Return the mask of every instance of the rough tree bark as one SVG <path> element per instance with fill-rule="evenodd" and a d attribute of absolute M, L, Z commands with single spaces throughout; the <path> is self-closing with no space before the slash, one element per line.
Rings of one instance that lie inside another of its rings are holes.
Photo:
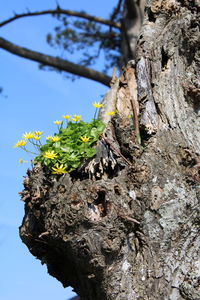
<path fill-rule="evenodd" d="M 200 263 L 199 258 L 200 233 L 199 203 L 200 189 L 200 139 L 199 126 L 200 92 L 197 77 L 199 70 L 199 30 L 198 15 L 200 6 L 199 1 L 158 0 L 147 1 L 145 19 L 138 43 L 136 62 L 136 81 L 134 65 L 130 62 L 128 67 L 124 69 L 120 78 L 116 79 L 106 97 L 119 113 L 111 121 L 107 120 L 107 128 L 97 146 L 97 155 L 92 161 L 88 162 L 73 175 L 68 174 L 55 179 L 46 177 L 41 167 L 37 165 L 24 180 L 25 189 L 22 193 L 22 198 L 25 202 L 25 214 L 20 231 L 22 240 L 34 255 L 47 265 L 49 274 L 55 277 L 65 286 L 71 285 L 83 300 L 131 300 L 135 299 L 152 300 L 158 299 L 189 300 L 200 299 Z M 140 133 L 142 145 L 138 143 L 138 133 L 134 132 L 137 127 L 138 107 L 139 111 Z M 133 109 L 134 119 L 128 117 Z"/>

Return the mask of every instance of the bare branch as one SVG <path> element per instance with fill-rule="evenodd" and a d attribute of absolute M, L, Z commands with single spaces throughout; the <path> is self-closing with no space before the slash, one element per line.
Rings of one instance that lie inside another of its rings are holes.
<path fill-rule="evenodd" d="M 1 48 L 8 51 L 9 52 L 17 55 L 43 64 L 49 66 L 53 67 L 61 71 L 69 72 L 70 73 L 96 81 L 108 86 L 112 78 L 108 76 L 101 72 L 73 63 L 69 61 L 65 60 L 55 57 L 47 55 L 18 46 L 2 38 L 0 38 L 0 48 Z"/>
<path fill-rule="evenodd" d="M 119 12 L 121 8 L 122 2 L 122 0 L 119 0 L 119 1 L 113 12 L 111 16 L 111 20 L 113 21 Z"/>
<path fill-rule="evenodd" d="M 99 23 L 116 28 L 121 29 L 121 24 L 108 20 L 98 17 L 87 14 L 82 12 L 78 12 L 70 10 L 65 10 L 58 7 L 56 9 L 52 10 L 47 10 L 35 12 L 29 12 L 21 14 L 17 14 L 15 13 L 13 17 L 6 20 L 0 23 L 0 27 L 2 27 L 9 23 L 10 23 L 18 19 L 25 17 L 35 16 L 51 14 L 51 15 L 62 14 L 66 15 L 73 16 L 85 19 Z"/>

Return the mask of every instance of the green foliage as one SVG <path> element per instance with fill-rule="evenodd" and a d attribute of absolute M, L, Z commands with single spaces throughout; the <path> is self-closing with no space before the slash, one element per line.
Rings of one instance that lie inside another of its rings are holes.
<path fill-rule="evenodd" d="M 60 21 L 60 25 L 55 27 L 55 33 L 49 33 L 47 36 L 47 40 L 48 44 L 55 48 L 59 48 L 63 51 L 63 55 L 67 60 L 72 53 L 77 53 L 81 57 L 78 63 L 84 66 L 90 66 L 96 63 L 98 58 L 104 56 L 104 61 L 106 61 L 103 71 L 106 73 L 112 68 L 120 65 L 120 61 L 121 41 L 121 33 L 119 29 L 99 24 L 93 21 L 72 17 L 71 16 L 53 15 Z M 119 13 L 111 15 L 111 21 L 119 21 L 121 18 L 121 11 L 117 11 Z M 73 60 L 73 55 L 69 58 Z"/>
<path fill-rule="evenodd" d="M 36 155 L 36 157 L 33 162 L 34 164 L 41 163 L 47 174 L 56 174 L 61 175 L 65 173 L 69 173 L 75 170 L 85 161 L 93 157 L 96 153 L 95 144 L 103 132 L 105 125 L 101 120 L 95 118 L 97 111 L 104 105 L 99 102 L 95 102 L 91 104 L 95 107 L 94 119 L 89 123 L 82 121 L 80 115 L 75 115 L 72 117 L 69 115 L 62 115 L 66 123 L 66 126 L 63 125 L 63 121 L 59 120 L 53 121 L 58 127 L 58 133 L 54 134 L 55 135 L 46 137 L 46 144 L 41 144 L 42 131 L 36 131 L 26 132 L 22 135 L 22 139 L 17 142 L 14 146 L 14 148 L 20 148 L 29 153 Z M 27 149 L 27 145 L 31 146 L 35 150 Z M 20 163 L 27 162 L 21 158 L 19 161 Z"/>
<path fill-rule="evenodd" d="M 58 134 L 53 135 L 61 139 L 55 143 L 53 140 L 48 140 L 46 144 L 40 147 L 40 155 L 35 158 L 34 163 L 40 162 L 45 167 L 46 171 L 51 173 L 53 167 L 62 165 L 66 167 L 66 172 L 71 172 L 77 169 L 82 163 L 88 159 L 93 157 L 96 153 L 96 149 L 93 147 L 97 141 L 104 130 L 105 126 L 100 120 L 93 120 L 89 123 L 83 121 L 77 122 L 68 121 L 66 128 L 61 127 Z M 45 157 L 45 153 L 49 152 L 53 153 L 57 156 L 52 159 Z"/>

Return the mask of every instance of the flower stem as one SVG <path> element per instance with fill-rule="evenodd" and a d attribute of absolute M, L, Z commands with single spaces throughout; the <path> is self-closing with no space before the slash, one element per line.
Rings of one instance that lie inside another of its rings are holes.
<path fill-rule="evenodd" d="M 37 155 L 39 154 L 26 149 L 25 147 L 20 147 L 28 153 L 35 154 L 33 155 Z"/>
<path fill-rule="evenodd" d="M 94 121 L 96 119 L 97 109 L 98 108 L 96 108 L 94 116 Z"/>

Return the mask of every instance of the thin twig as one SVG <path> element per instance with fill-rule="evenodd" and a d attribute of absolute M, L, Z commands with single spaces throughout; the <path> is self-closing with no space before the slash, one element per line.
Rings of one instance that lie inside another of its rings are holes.
<path fill-rule="evenodd" d="M 118 216 L 128 221 L 138 224 L 140 224 L 140 222 L 130 216 L 125 214 L 120 211 L 118 211 Z"/>
<path fill-rule="evenodd" d="M 131 98 L 131 105 L 133 112 L 134 116 L 133 120 L 134 118 L 134 127 L 136 139 L 138 140 L 140 137 L 139 121 L 138 114 L 136 106 L 135 101 L 132 96 L 130 96 Z"/>
<path fill-rule="evenodd" d="M 128 68 L 126 71 L 128 76 L 127 80 L 128 82 L 128 86 L 130 93 L 130 99 L 131 107 L 133 112 L 134 118 L 133 117 L 134 123 L 134 131 L 136 139 L 137 140 L 140 145 L 141 143 L 140 138 L 141 140 L 140 133 L 139 119 L 138 114 L 138 106 L 137 99 L 135 99 L 136 95 L 135 94 L 135 98 L 132 92 L 133 86 L 132 87 L 130 83 L 133 82 L 131 79 L 130 75 L 134 78 L 135 84 L 136 86 L 135 71 L 135 63 L 134 61 L 131 61 L 132 63 L 134 62 L 134 65 L 131 66 L 131 68 Z M 129 81 L 131 80 L 131 82 Z"/>
<path fill-rule="evenodd" d="M 113 12 L 111 16 L 111 20 L 113 21 L 115 19 L 117 15 L 120 11 L 121 6 L 122 2 L 122 0 L 119 0 L 119 1 L 116 7 L 115 7 Z"/>
<path fill-rule="evenodd" d="M 44 15 L 49 15 L 47 14 L 55 15 L 59 15 L 63 14 L 64 15 L 73 16 L 89 20 L 89 21 L 93 21 L 105 25 L 121 29 L 121 24 L 108 20 L 98 17 L 94 16 L 81 12 L 77 12 L 75 11 L 62 9 L 58 7 L 57 9 L 47 10 L 35 12 L 30 12 L 19 14 L 14 13 L 16 14 L 13 17 L 6 20 L 0 23 L 0 27 L 2 27 L 18 19 L 26 17 Z"/>

